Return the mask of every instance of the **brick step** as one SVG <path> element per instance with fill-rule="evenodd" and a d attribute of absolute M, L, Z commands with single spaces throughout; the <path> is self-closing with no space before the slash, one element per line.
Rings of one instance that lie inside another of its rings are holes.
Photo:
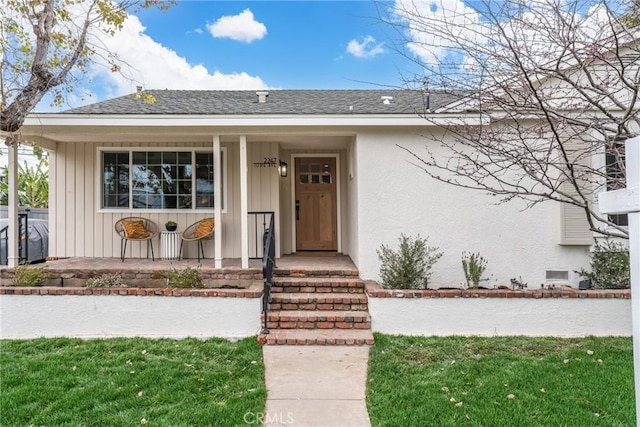
<path fill-rule="evenodd" d="M 349 270 L 323 269 L 319 269 L 315 270 L 311 269 L 286 269 L 276 268 L 274 271 L 274 275 L 280 277 L 348 277 L 355 278 L 359 277 L 359 272 L 357 269 Z"/>
<path fill-rule="evenodd" d="M 364 311 L 298 311 L 276 311 L 268 313 L 267 322 L 267 328 L 272 329 L 350 329 L 371 330 L 371 318 L 368 312 Z"/>
<path fill-rule="evenodd" d="M 364 283 L 361 279 L 355 278 L 339 278 L 333 277 L 323 278 L 309 277 L 305 278 L 277 277 L 271 289 L 271 293 L 282 293 L 282 292 L 297 293 L 364 293 Z"/>
<path fill-rule="evenodd" d="M 312 293 L 274 293 L 271 297 L 270 310 L 274 311 L 281 310 L 310 310 L 367 311 L 368 308 L 366 295 L 359 293 L 321 293 L 316 292 Z"/>
<path fill-rule="evenodd" d="M 268 334 L 261 334 L 258 338 L 259 343 L 269 345 L 374 345 L 374 338 L 371 330 L 342 330 L 334 329 L 330 330 L 324 329 L 309 329 L 303 330 L 281 329 L 274 329 Z"/>

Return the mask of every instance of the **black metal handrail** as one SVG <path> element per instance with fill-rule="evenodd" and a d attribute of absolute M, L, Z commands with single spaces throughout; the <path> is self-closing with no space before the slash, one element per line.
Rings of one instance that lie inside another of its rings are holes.
<path fill-rule="evenodd" d="M 19 229 L 18 250 L 18 255 L 20 264 L 28 263 L 29 257 L 29 233 L 28 220 L 30 209 L 29 207 L 26 207 L 23 212 L 18 214 Z M 8 246 L 7 249 L 8 252 Z"/>
<path fill-rule="evenodd" d="M 29 257 L 29 235 L 28 220 L 30 209 L 29 207 L 19 207 L 22 212 L 18 213 L 18 263 L 23 264 L 28 263 Z M 0 230 L 0 242 L 5 241 L 7 264 L 8 262 L 9 245 L 8 232 L 9 224 Z M 3 244 L 0 244 L 0 260 L 3 260 L 5 257 L 2 251 Z"/>
<path fill-rule="evenodd" d="M 253 211 L 248 212 L 249 218 L 249 232 L 252 237 L 249 241 L 249 259 L 263 259 L 264 253 L 264 239 L 269 228 L 270 223 L 274 215 L 274 211 Z"/>
<path fill-rule="evenodd" d="M 267 326 L 267 319 L 269 311 L 269 307 L 271 287 L 273 283 L 273 273 L 276 266 L 275 263 L 275 224 L 273 211 L 270 217 L 269 226 L 265 231 L 263 237 L 263 246 L 262 269 L 264 289 L 262 305 L 263 305 L 263 325 L 262 334 L 269 334 L 269 330 Z"/>
<path fill-rule="evenodd" d="M 1 229 L 0 230 L 0 264 L 4 264 L 4 257 L 2 249 L 3 247 L 7 248 L 7 262 L 8 260 L 8 225 Z M 1 243 L 4 242 L 4 245 Z"/>

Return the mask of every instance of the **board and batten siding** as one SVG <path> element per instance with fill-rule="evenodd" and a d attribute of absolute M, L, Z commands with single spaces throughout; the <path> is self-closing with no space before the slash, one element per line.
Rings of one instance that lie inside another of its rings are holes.
<path fill-rule="evenodd" d="M 191 224 L 203 218 L 213 216 L 213 210 L 146 212 L 140 210 L 100 211 L 101 179 L 99 157 L 99 150 L 112 148 L 171 149 L 212 149 L 212 144 L 200 143 L 185 144 L 179 147 L 174 143 L 58 143 L 56 149 L 50 156 L 50 239 L 49 255 L 53 257 L 120 257 L 120 239 L 113 229 L 117 220 L 130 216 L 140 216 L 151 219 L 163 230 L 165 222 L 171 219 L 178 223 L 178 231 L 182 231 Z M 240 206 L 239 147 L 237 143 L 223 143 L 221 147 L 226 147 L 227 164 L 226 203 L 222 216 L 223 226 L 223 258 L 239 258 L 241 253 L 240 236 Z M 271 176 L 265 175 L 266 171 L 257 173 L 249 164 L 249 210 L 272 210 L 278 212 L 278 170 L 270 169 Z M 278 157 L 278 143 L 250 143 L 248 150 L 250 163 L 267 156 Z M 146 245 L 134 241 L 127 249 L 127 257 L 146 257 Z M 184 249 L 184 257 L 196 257 L 196 243 L 186 243 Z M 205 244 L 205 254 L 207 258 L 213 258 L 213 240 Z M 160 246 L 157 238 L 154 242 L 154 254 L 160 256 Z"/>
<path fill-rule="evenodd" d="M 279 226 L 280 208 L 280 178 L 278 166 L 280 159 L 280 151 L 278 142 L 248 142 L 247 152 L 248 164 L 248 211 L 273 211 L 275 215 L 275 228 L 276 234 L 275 238 L 276 242 L 280 242 L 281 231 Z M 249 256 L 262 256 L 262 233 L 263 225 L 260 218 L 256 229 L 256 224 L 250 216 L 249 227 Z M 275 166 L 264 166 L 270 161 L 275 161 Z M 279 244 L 276 248 L 276 257 L 280 256 Z"/>

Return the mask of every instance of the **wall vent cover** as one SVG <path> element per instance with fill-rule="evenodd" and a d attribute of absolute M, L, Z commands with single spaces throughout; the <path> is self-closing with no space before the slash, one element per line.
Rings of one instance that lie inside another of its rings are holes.
<path fill-rule="evenodd" d="M 546 280 L 568 280 L 569 278 L 569 272 L 565 270 L 566 271 L 556 270 L 547 270 L 546 273 Z"/>

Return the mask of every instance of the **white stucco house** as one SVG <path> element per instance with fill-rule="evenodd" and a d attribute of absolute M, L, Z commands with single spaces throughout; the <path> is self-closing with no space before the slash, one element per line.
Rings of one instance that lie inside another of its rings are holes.
<path fill-rule="evenodd" d="M 383 244 L 395 246 L 400 234 L 428 236 L 430 244 L 444 253 L 434 268 L 430 287 L 458 286 L 464 283 L 461 261 L 462 252 L 480 252 L 488 261 L 489 285 L 509 285 L 510 278 L 520 278 L 534 288 L 551 279 L 577 285 L 575 270 L 588 266 L 592 237 L 584 220 L 554 202 L 542 203 L 530 209 L 517 200 L 497 205 L 495 198 L 476 191 L 451 186 L 435 181 L 410 162 L 410 155 L 397 144 L 420 154 L 429 143 L 431 153 L 438 153 L 437 143 L 424 136 L 440 132 L 441 125 L 458 123 L 470 126 L 489 125 L 490 120 L 477 112 L 442 109 L 457 99 L 432 92 L 427 100 L 422 92 L 406 90 L 312 90 L 214 91 L 149 90 L 157 102 L 145 104 L 136 93 L 59 113 L 30 114 L 20 132 L 23 139 L 39 144 L 50 152 L 50 257 L 119 257 L 121 243 L 113 228 L 118 218 L 141 215 L 161 224 L 170 219 L 177 221 L 179 230 L 204 217 L 216 217 L 215 242 L 206 247 L 207 262 L 219 266 L 225 258 L 240 258 L 245 267 L 253 250 L 254 226 L 249 211 L 271 211 L 275 212 L 277 256 L 308 251 L 329 251 L 349 255 L 365 280 L 379 278 L 379 262 L 376 250 Z M 145 247 L 133 245 L 129 257 L 146 257 Z M 195 257 L 195 246 L 186 254 Z M 422 116 L 429 108 L 429 122 Z"/>

